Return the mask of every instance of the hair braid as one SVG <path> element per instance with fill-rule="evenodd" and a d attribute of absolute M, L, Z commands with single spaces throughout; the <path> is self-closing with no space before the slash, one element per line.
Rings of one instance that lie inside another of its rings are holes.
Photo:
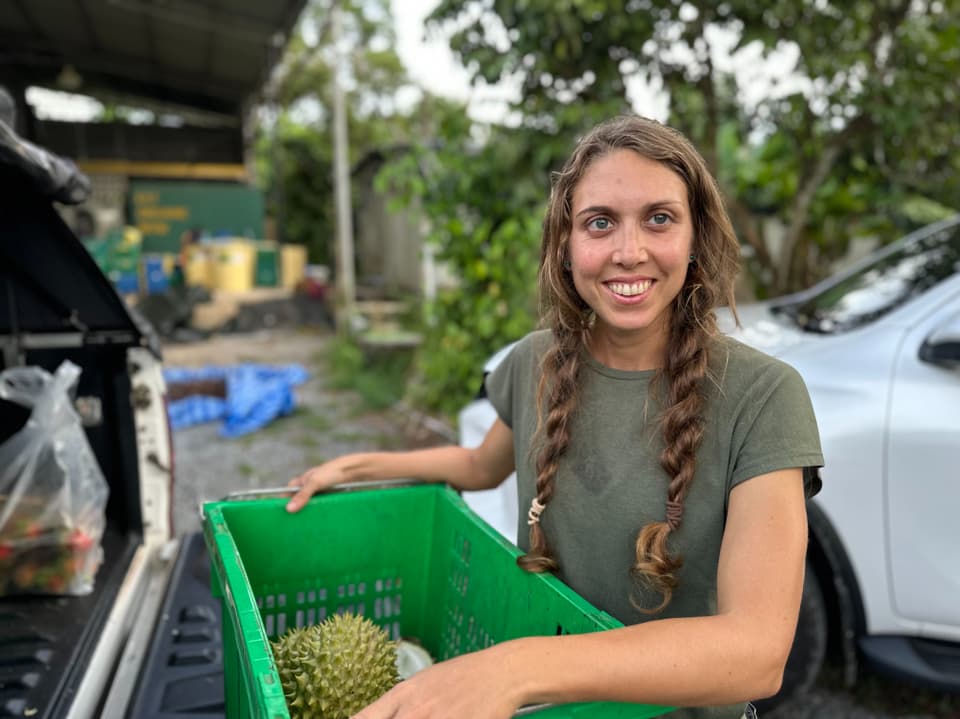
<path fill-rule="evenodd" d="M 660 463 L 669 478 L 665 521 L 650 522 L 640 530 L 636 542 L 636 560 L 631 573 L 662 595 L 662 602 L 654 608 L 637 607 L 643 611 L 653 613 L 661 610 L 669 603 L 677 583 L 677 574 L 683 563 L 683 557 L 669 552 L 667 542 L 668 535 L 680 526 L 684 502 L 695 473 L 696 453 L 703 436 L 704 381 L 708 371 L 708 343 L 714 329 L 713 324 L 694 321 L 682 308 L 675 307 L 675 316 L 671 331 L 670 348 L 662 374 L 663 379 L 668 383 L 666 408 L 662 416 L 661 423 L 665 445 L 660 457 Z M 689 313 L 696 317 L 695 310 Z"/>
<path fill-rule="evenodd" d="M 561 332 L 554 334 L 554 343 L 544 357 L 538 389 L 538 411 L 542 403 L 543 394 L 547 393 L 546 412 L 539 411 L 537 416 L 544 417 L 540 428 L 543 432 L 543 439 L 536 460 L 536 500 L 543 505 L 547 505 L 551 499 L 560 460 L 570 443 L 570 426 L 577 403 L 578 378 L 581 366 L 580 353 L 582 346 L 581 332 Z M 532 572 L 554 571 L 559 567 L 551 551 L 541 524 L 537 521 L 530 524 L 530 551 L 517 559 L 519 567 Z"/>

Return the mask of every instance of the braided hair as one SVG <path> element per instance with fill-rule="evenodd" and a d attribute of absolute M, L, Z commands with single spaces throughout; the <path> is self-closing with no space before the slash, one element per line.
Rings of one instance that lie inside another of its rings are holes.
<path fill-rule="evenodd" d="M 563 168 L 553 176 L 552 189 L 542 234 L 539 286 L 543 324 L 552 330 L 553 343 L 542 360 L 537 397 L 539 424 L 535 450 L 536 502 L 542 512 L 551 499 L 560 460 L 568 447 L 583 363 L 582 352 L 589 338 L 594 313 L 575 289 L 568 262 L 568 241 L 571 233 L 573 193 L 588 167 L 596 160 L 617 150 L 632 150 L 673 170 L 685 183 L 693 225 L 692 260 L 685 282 L 670 308 L 669 340 L 664 363 L 657 375 L 657 386 L 662 388 L 664 410 L 660 419 L 664 445 L 659 461 L 668 478 L 667 497 L 663 520 L 649 523 L 638 531 L 632 574 L 663 596 L 660 605 L 642 610 L 656 613 L 670 602 L 683 558 L 670 552 L 666 540 L 682 523 L 683 504 L 695 474 L 695 455 L 703 436 L 704 389 L 708 374 L 710 339 L 718 332 L 713 309 L 725 304 L 734 309 L 734 282 L 739 264 L 739 245 L 723 204 L 722 196 L 702 157 L 682 134 L 655 121 L 630 115 L 603 122 L 582 138 Z M 530 551 L 518 559 L 518 565 L 533 573 L 558 569 L 540 522 L 530 521 Z"/>

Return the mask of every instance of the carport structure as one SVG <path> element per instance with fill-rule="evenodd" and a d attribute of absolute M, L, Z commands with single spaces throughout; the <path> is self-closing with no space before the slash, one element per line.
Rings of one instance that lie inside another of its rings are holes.
<path fill-rule="evenodd" d="M 74 160 L 91 180 L 93 192 L 86 204 L 60 210 L 74 228 L 86 227 L 100 234 L 129 225 L 130 195 L 136 181 L 158 180 L 248 183 L 251 179 L 251 115 L 305 5 L 307 0 L 1 0 L 0 5 L 0 82 L 13 96 L 17 106 L 16 130 L 21 136 L 57 154 Z M 87 95 L 109 105 L 151 110 L 157 122 L 145 124 L 122 122 L 70 122 L 36 118 L 26 99 L 26 89 L 33 86 Z M 146 246 L 155 240 L 145 236 Z M 131 221 L 143 229 L 135 216 Z"/>
<path fill-rule="evenodd" d="M 195 111 L 223 119 L 224 124 L 240 125 L 244 114 L 256 98 L 283 49 L 306 0 L 6 0 L 0 4 L 0 81 L 14 94 L 22 121 L 18 130 L 29 138 L 35 134 L 23 93 L 28 86 L 37 86 L 85 94 L 107 102 Z"/>

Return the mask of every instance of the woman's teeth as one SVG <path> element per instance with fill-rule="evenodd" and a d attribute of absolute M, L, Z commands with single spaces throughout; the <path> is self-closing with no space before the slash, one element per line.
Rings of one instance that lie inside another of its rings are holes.
<path fill-rule="evenodd" d="M 652 283 L 652 280 L 635 283 L 617 283 L 619 282 L 608 283 L 608 287 L 616 294 L 623 296 L 636 296 L 648 290 Z"/>

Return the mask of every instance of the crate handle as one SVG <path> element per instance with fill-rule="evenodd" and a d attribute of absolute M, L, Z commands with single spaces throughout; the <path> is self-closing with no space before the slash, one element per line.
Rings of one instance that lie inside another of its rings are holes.
<path fill-rule="evenodd" d="M 514 718 L 527 716 L 552 707 L 556 705 L 549 703 L 539 703 L 537 704 L 533 704 L 521 706 L 513 715 Z"/>
<path fill-rule="evenodd" d="M 351 482 L 341 484 L 318 492 L 314 495 L 382 489 L 411 486 L 423 484 L 422 481 L 404 478 L 384 480 Z M 265 498 L 285 496 L 295 493 L 299 488 L 283 486 L 272 488 L 257 488 L 230 492 L 218 501 L 224 502 L 233 501 L 244 501 Z M 200 500 L 199 505 L 199 514 L 201 519 L 205 518 L 204 505 L 213 500 Z"/>

